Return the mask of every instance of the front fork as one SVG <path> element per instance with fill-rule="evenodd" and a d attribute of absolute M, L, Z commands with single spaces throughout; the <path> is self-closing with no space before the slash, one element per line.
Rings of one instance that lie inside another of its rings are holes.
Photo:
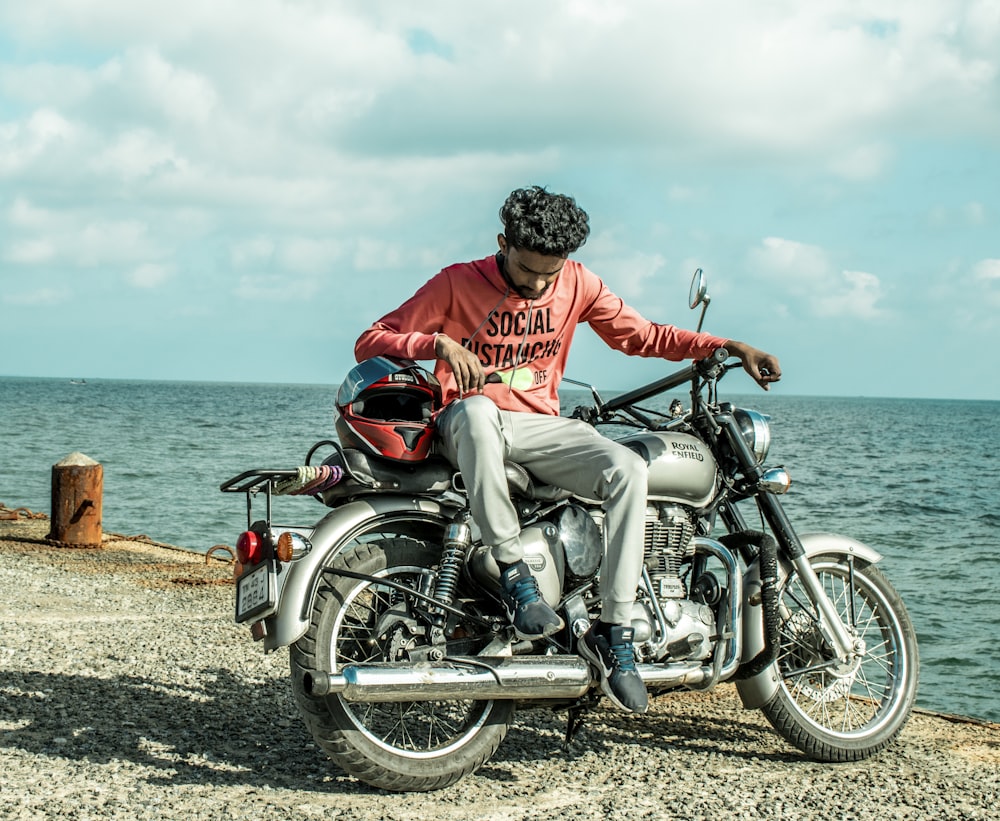
<path fill-rule="evenodd" d="M 819 628 L 824 638 L 835 651 L 839 660 L 845 663 L 864 650 L 857 645 L 857 640 L 843 622 L 834 604 L 827 595 L 807 558 L 804 554 L 793 559 L 792 563 L 807 594 L 820 613 Z"/>
<path fill-rule="evenodd" d="M 779 544 L 779 555 L 789 561 L 798 575 L 809 598 L 818 611 L 819 617 L 818 628 L 840 661 L 847 662 L 860 652 L 856 640 L 848 626 L 844 624 L 834 602 L 828 596 L 810 562 L 807 553 L 778 500 L 771 494 L 762 492 L 758 495 L 757 500 L 763 514 Z M 728 503 L 719 511 L 731 531 L 745 531 L 749 527 L 733 503 Z"/>
<path fill-rule="evenodd" d="M 745 441 L 732 414 L 726 413 L 717 416 L 716 420 L 743 466 L 748 485 L 758 484 L 755 498 L 763 515 L 779 544 L 779 555 L 789 559 L 799 576 L 808 596 L 817 609 L 820 617 L 818 628 L 841 662 L 847 662 L 860 651 L 850 631 L 841 619 L 834 604 L 826 594 L 815 572 L 810 565 L 806 552 L 777 497 L 772 493 L 760 489 L 759 482 L 763 475 L 763 469 Z M 730 530 L 747 530 L 746 523 L 734 504 L 726 503 L 720 511 Z"/>

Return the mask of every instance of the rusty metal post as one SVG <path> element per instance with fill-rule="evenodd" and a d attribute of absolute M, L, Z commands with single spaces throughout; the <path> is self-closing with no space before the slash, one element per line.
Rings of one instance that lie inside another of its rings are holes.
<path fill-rule="evenodd" d="M 51 528 L 48 538 L 56 542 L 75 545 L 100 546 L 102 538 L 102 510 L 103 466 L 80 452 L 73 452 L 52 467 Z"/>

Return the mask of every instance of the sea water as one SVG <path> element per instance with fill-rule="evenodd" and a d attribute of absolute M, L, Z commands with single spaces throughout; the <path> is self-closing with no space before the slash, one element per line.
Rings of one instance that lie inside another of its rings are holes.
<path fill-rule="evenodd" d="M 1000 402 L 782 396 L 775 392 L 725 398 L 770 414 L 773 439 L 768 465 L 785 465 L 794 482 L 783 502 L 797 530 L 847 533 L 884 554 L 880 566 L 901 593 L 918 632 L 921 656 L 920 707 L 1000 722 L 1000 653 L 995 642 L 1000 630 Z M 52 466 L 72 452 L 81 452 L 104 465 L 103 531 L 139 535 L 203 553 L 218 543 L 232 545 L 247 523 L 244 496 L 219 492 L 221 482 L 250 468 L 293 468 L 302 464 L 314 442 L 332 437 L 335 385 L 295 385 L 48 379 L 0 378 L 0 503 L 49 513 Z M 309 524 L 325 512 L 313 498 L 283 497 L 275 501 L 276 520 Z M 586 397 L 567 393 L 563 398 L 567 408 Z"/>

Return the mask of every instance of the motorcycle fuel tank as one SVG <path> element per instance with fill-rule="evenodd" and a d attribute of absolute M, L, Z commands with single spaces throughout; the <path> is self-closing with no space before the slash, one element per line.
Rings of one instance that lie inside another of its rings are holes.
<path fill-rule="evenodd" d="M 618 440 L 622 444 L 638 453 L 647 463 L 649 471 L 648 492 L 649 499 L 667 501 L 696 507 L 701 507 L 709 503 L 715 495 L 716 487 L 717 464 L 710 450 L 701 440 L 689 434 L 678 432 L 644 432 L 630 435 Z"/>

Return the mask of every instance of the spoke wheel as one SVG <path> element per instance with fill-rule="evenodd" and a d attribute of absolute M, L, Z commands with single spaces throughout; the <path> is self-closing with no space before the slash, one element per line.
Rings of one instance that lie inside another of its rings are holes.
<path fill-rule="evenodd" d="M 887 745 L 901 730 L 915 702 L 918 678 L 918 651 L 915 631 L 898 593 L 876 567 L 848 557 L 819 557 L 811 561 L 825 591 L 855 641 L 855 656 L 846 660 L 837 659 L 821 627 L 819 616 L 795 573 L 782 585 L 780 644 L 777 666 L 781 680 L 778 691 L 763 710 L 778 732 L 799 749 L 817 760 L 839 762 L 863 759 Z"/>
<path fill-rule="evenodd" d="M 337 671 L 352 663 L 422 659 L 428 645 L 426 625 L 413 614 L 414 598 L 388 586 L 329 574 L 317 594 L 310 631 L 292 648 L 291 661 L 295 694 L 301 713 L 318 744 L 346 771 L 375 786 L 386 789 L 410 791 L 440 789 L 478 768 L 493 754 L 504 737 L 513 714 L 513 702 L 465 700 L 350 703 L 338 696 L 314 697 L 305 692 L 301 679 L 305 670 Z M 338 558 L 335 566 L 370 575 L 416 590 L 428 579 L 439 550 L 414 539 L 395 538 L 360 545 Z"/>

